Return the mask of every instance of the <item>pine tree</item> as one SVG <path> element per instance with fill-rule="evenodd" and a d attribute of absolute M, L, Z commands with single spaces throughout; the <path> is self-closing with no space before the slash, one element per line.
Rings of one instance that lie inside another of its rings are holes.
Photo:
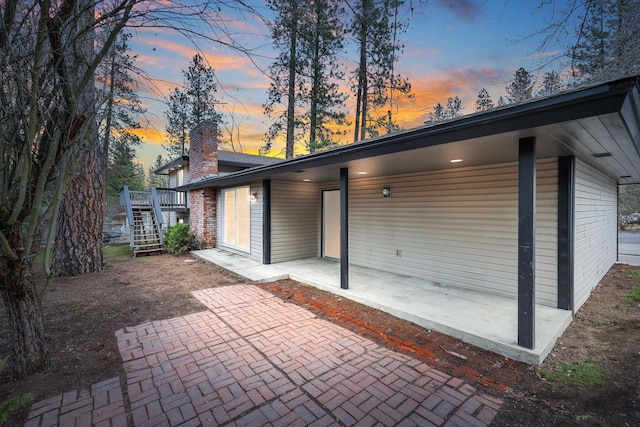
<path fill-rule="evenodd" d="M 170 158 L 188 154 L 189 148 L 189 131 L 205 120 L 219 121 L 221 117 L 214 107 L 218 102 L 215 97 L 217 86 L 215 74 L 213 68 L 205 64 L 204 58 L 199 54 L 195 54 L 186 72 L 183 69 L 183 88 L 173 88 L 169 94 L 165 116 L 167 123 L 165 128 L 170 141 L 162 146 L 169 152 Z"/>
<path fill-rule="evenodd" d="M 511 103 L 521 102 L 532 98 L 533 94 L 533 87 L 534 85 L 530 73 L 522 67 L 515 72 L 513 81 L 505 87 L 507 94 L 507 100 Z"/>
<path fill-rule="evenodd" d="M 551 71 L 545 73 L 543 78 L 542 87 L 536 96 L 548 96 L 560 92 L 565 89 L 565 87 L 559 74 L 555 71 Z"/>
<path fill-rule="evenodd" d="M 264 139 L 265 144 L 261 150 L 262 154 L 268 152 L 276 140 L 284 136 L 286 158 L 295 156 L 296 143 L 303 139 L 307 141 L 306 148 L 311 152 L 328 147 L 335 144 L 334 136 L 341 133 L 329 125 L 347 125 L 346 115 L 343 111 L 346 95 L 341 93 L 338 82 L 343 78 L 344 73 L 340 68 L 339 54 L 343 49 L 344 26 L 340 20 L 341 9 L 337 0 L 314 0 L 307 2 L 297 1 L 273 0 L 268 3 L 277 16 L 270 26 L 273 43 L 280 52 L 278 58 L 270 67 L 271 81 L 267 101 L 264 106 L 266 115 L 273 120 Z"/>
<path fill-rule="evenodd" d="M 475 101 L 475 111 L 477 112 L 486 111 L 494 108 L 495 106 L 493 101 L 487 90 L 483 87 L 479 92 Z"/>
<path fill-rule="evenodd" d="M 462 103 L 461 99 L 457 96 L 454 97 L 449 97 L 445 107 L 442 106 L 442 104 L 438 103 L 434 106 L 433 110 L 429 115 L 429 122 L 436 122 L 448 120 L 456 118 L 462 115 Z"/>
<path fill-rule="evenodd" d="M 117 212 L 119 205 L 118 190 L 122 188 L 120 180 L 112 175 L 114 171 L 112 167 L 114 149 L 118 146 L 129 143 L 131 152 L 135 154 L 135 148 L 141 144 L 141 140 L 133 132 L 141 127 L 136 117 L 145 113 L 138 94 L 138 81 L 132 76 L 141 72 L 134 64 L 137 56 L 131 56 L 129 42 L 131 35 L 125 32 L 121 33 L 98 70 L 96 81 L 99 87 L 97 92 L 100 108 L 98 114 L 98 126 L 102 145 L 103 155 L 107 163 L 106 172 L 106 192 L 107 212 Z M 115 188 L 115 193 L 109 190 Z"/>
<path fill-rule="evenodd" d="M 168 162 L 161 156 L 163 155 L 158 155 L 154 164 L 149 167 L 148 171 L 148 175 L 147 179 L 148 187 L 165 188 L 168 186 L 168 175 L 158 175 L 153 172 L 163 166 Z"/>
<path fill-rule="evenodd" d="M 261 153 L 269 152 L 275 140 L 285 133 L 285 152 L 286 158 L 293 158 L 295 150 L 296 131 L 300 132 L 302 126 L 297 107 L 303 100 L 298 90 L 302 71 L 307 66 L 301 58 L 299 42 L 302 38 L 301 33 L 306 26 L 309 13 L 308 3 L 301 0 L 268 0 L 267 4 L 275 14 L 275 19 L 270 25 L 271 37 L 275 47 L 279 50 L 278 58 L 270 67 L 271 82 L 268 92 L 268 98 L 264 106 L 265 114 L 273 120 L 264 139 L 265 145 L 260 149 Z M 284 106 L 284 110 L 278 110 L 278 106 Z"/>
<path fill-rule="evenodd" d="M 577 30 L 577 39 L 569 51 L 574 76 L 580 81 L 588 82 L 612 79 L 640 73 L 640 43 L 638 43 L 638 36 L 640 29 L 640 1 L 634 0 L 590 0 L 585 2 L 585 11 L 583 19 Z"/>
<path fill-rule="evenodd" d="M 169 157 L 172 158 L 187 154 L 189 143 L 190 119 L 189 121 L 190 109 L 186 93 L 178 88 L 175 88 L 170 91 L 167 106 L 167 111 L 165 111 L 166 125 L 165 129 L 169 137 L 169 143 L 163 146 L 169 153 Z"/>
<path fill-rule="evenodd" d="M 445 110 L 446 115 L 447 119 L 453 119 L 462 116 L 462 103 L 461 99 L 457 96 L 448 98 L 447 103 Z"/>
<path fill-rule="evenodd" d="M 314 0 L 308 34 L 302 45 L 302 55 L 309 60 L 304 62 L 309 65 L 308 83 L 302 93 L 309 99 L 309 109 L 305 116 L 309 127 L 308 149 L 310 153 L 335 145 L 334 135 L 339 135 L 344 133 L 332 129 L 328 125 L 335 125 L 342 126 L 347 124 L 346 115 L 343 109 L 347 95 L 340 91 L 338 81 L 343 79 L 344 74 L 339 67 L 338 53 L 343 50 L 342 40 L 346 30 L 340 20 L 341 11 L 336 0 Z"/>
<path fill-rule="evenodd" d="M 114 140 L 111 146 L 107 173 L 110 178 L 107 182 L 107 201 L 119 201 L 120 190 L 126 185 L 132 190 L 144 190 L 146 186 L 144 172 L 141 165 L 135 161 L 136 157 L 135 146 L 139 146 L 141 142 L 138 136 L 126 133 Z"/>
<path fill-rule="evenodd" d="M 356 96 L 356 105 L 354 142 L 377 133 L 379 128 L 393 128 L 389 124 L 390 114 L 396 96 L 411 97 L 411 85 L 407 79 L 395 73 L 394 66 L 398 59 L 402 47 L 398 42 L 398 35 L 406 30 L 407 24 L 399 20 L 399 12 L 404 4 L 404 0 L 357 0 L 351 8 L 353 13 L 351 31 L 358 44 L 359 63 L 354 73 L 354 83 L 352 90 Z"/>
<path fill-rule="evenodd" d="M 140 125 L 136 116 L 146 113 L 141 103 L 138 92 L 138 81 L 132 76 L 141 72 L 134 64 L 137 56 L 131 56 L 129 41 L 131 33 L 121 33 L 99 68 L 96 81 L 99 86 L 97 93 L 99 104 L 103 106 L 98 110 L 99 129 L 105 157 L 108 157 L 112 137 L 119 138 L 135 129 L 139 129 Z"/>

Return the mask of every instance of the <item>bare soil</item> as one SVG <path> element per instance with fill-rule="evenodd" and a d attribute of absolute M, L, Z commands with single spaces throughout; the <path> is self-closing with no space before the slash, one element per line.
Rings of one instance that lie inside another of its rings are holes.
<path fill-rule="evenodd" d="M 477 348 L 335 295 L 289 280 L 259 286 L 290 302 L 304 306 L 321 317 L 356 331 L 381 344 L 420 359 L 441 370 L 463 378 L 479 388 L 504 400 L 504 405 L 493 425 L 584 425 L 631 426 L 640 424 L 640 306 L 636 303 L 629 306 L 622 303 L 624 297 L 637 281 L 629 276 L 640 267 L 617 265 L 610 271 L 560 339 L 542 367 L 532 367 Z M 195 290 L 247 282 L 232 273 L 188 255 L 180 257 L 162 255 L 133 259 L 109 259 L 103 271 L 78 277 L 56 279 L 53 288 L 45 294 L 43 301 L 49 339 L 51 365 L 45 372 L 25 378 L 13 378 L 10 364 L 0 378 L 0 403 L 12 396 L 31 392 L 39 400 L 73 390 L 90 388 L 91 384 L 124 374 L 114 334 L 116 330 L 154 320 L 166 319 L 206 310 L 189 292 Z M 604 367 L 605 383 L 597 386 L 580 386 L 551 383 L 540 376 L 540 369 L 553 369 L 564 362 L 592 361 Z M 10 341 L 5 312 L 3 308 L 0 317 L 0 358 L 10 355 Z M 29 411 L 25 409 L 11 415 L 7 425 L 22 425 Z"/>

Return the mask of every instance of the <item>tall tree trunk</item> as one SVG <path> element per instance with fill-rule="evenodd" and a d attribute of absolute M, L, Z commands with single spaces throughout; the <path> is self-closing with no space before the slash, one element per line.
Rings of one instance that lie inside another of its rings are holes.
<path fill-rule="evenodd" d="M 17 251 L 25 243 L 19 241 L 20 231 L 9 234 L 9 244 L 18 256 L 18 260 L 12 260 L 7 257 L 0 257 L 0 288 L 8 320 L 12 345 L 13 358 L 16 374 L 25 375 L 41 371 L 49 365 L 49 358 L 46 345 L 45 327 L 40 298 L 36 290 L 32 267 L 32 257 L 26 253 Z"/>
<path fill-rule="evenodd" d="M 310 117 L 309 146 L 309 153 L 315 153 L 317 146 L 316 138 L 317 140 L 318 116 L 318 102 L 319 88 L 321 83 L 320 81 L 319 46 L 320 30 L 316 20 L 316 27 L 314 36 L 313 57 L 312 65 L 313 75 L 312 87 L 311 94 Z"/>
<path fill-rule="evenodd" d="M 368 9 L 369 5 L 366 0 L 362 0 L 362 12 L 359 35 L 360 49 L 360 58 L 358 70 L 358 83 L 357 92 L 355 125 L 354 138 L 354 143 L 365 138 L 366 119 L 367 111 L 366 112 L 367 105 L 366 100 L 368 95 L 367 80 L 367 33 Z"/>
<path fill-rule="evenodd" d="M 298 19 L 297 0 L 294 0 L 291 5 L 292 9 L 292 18 L 293 22 L 291 30 L 289 65 L 288 88 L 287 126 L 286 139 L 286 158 L 289 159 L 294 157 L 295 133 L 295 86 L 296 82 L 297 40 L 297 31 Z"/>
<path fill-rule="evenodd" d="M 87 119 L 89 128 L 86 133 L 85 152 L 81 155 L 79 167 L 71 183 L 62 203 L 57 224 L 52 271 L 54 276 L 72 276 L 99 271 L 103 268 L 102 249 L 102 232 L 106 208 L 106 155 L 98 135 L 96 119 L 96 100 L 95 81 L 91 80 L 77 99 L 77 109 Z M 94 34 L 87 34 L 79 44 L 83 50 L 83 56 L 87 63 L 75 63 L 77 76 L 86 75 L 88 63 L 94 56 Z M 89 22 L 94 19 L 91 0 L 79 0 L 83 4 L 84 18 Z"/>
<path fill-rule="evenodd" d="M 52 268 L 54 276 L 74 276 L 87 273 L 100 271 L 103 267 L 102 248 L 102 232 L 106 208 L 106 162 L 99 143 L 96 132 L 91 132 L 92 138 L 89 149 L 81 159 L 79 169 L 72 181 L 62 204 L 58 221 Z"/>

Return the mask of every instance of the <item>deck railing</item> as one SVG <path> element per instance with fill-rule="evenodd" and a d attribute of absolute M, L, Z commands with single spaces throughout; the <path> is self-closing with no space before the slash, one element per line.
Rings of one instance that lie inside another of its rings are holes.
<path fill-rule="evenodd" d="M 178 210 L 182 209 L 187 210 L 189 206 L 188 193 L 169 188 L 153 188 L 157 194 L 157 201 L 162 210 Z M 120 203 L 122 211 L 126 210 L 127 203 L 134 207 L 139 206 L 153 206 L 153 196 L 152 191 L 145 190 L 143 191 L 131 190 L 123 188 L 120 194 Z"/>
<path fill-rule="evenodd" d="M 127 218 L 130 230 L 130 246 L 133 250 L 134 244 L 134 222 L 132 210 L 132 196 L 129 191 L 128 186 L 124 186 L 120 193 L 120 202 L 121 210 L 125 211 L 127 215 Z"/>
<path fill-rule="evenodd" d="M 157 226 L 158 234 L 160 245 L 163 245 L 163 239 L 162 226 L 164 221 L 163 219 L 163 215 L 159 201 L 158 192 L 156 188 L 152 186 L 151 190 L 151 194 L 152 204 L 156 220 Z"/>
<path fill-rule="evenodd" d="M 188 198 L 187 193 L 182 191 L 178 191 L 174 189 L 168 188 L 156 188 L 159 200 L 160 206 L 164 209 L 188 209 Z"/>

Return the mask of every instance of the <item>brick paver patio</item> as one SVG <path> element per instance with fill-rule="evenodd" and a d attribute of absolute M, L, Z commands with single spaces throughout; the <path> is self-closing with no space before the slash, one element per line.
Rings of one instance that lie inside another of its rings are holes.
<path fill-rule="evenodd" d="M 303 308 L 286 302 L 252 285 L 236 285 L 199 291 L 192 293 L 210 310 L 173 319 L 151 322 L 117 331 L 116 336 L 124 365 L 128 402 L 123 397 L 118 377 L 95 385 L 90 392 L 72 392 L 33 404 L 27 426 L 127 426 L 133 426 L 304 425 L 322 426 L 333 425 L 416 425 L 487 426 L 494 417 L 503 402 L 479 391 L 464 381 L 441 372 L 421 362 L 383 347 L 346 329 L 321 319 Z"/>

